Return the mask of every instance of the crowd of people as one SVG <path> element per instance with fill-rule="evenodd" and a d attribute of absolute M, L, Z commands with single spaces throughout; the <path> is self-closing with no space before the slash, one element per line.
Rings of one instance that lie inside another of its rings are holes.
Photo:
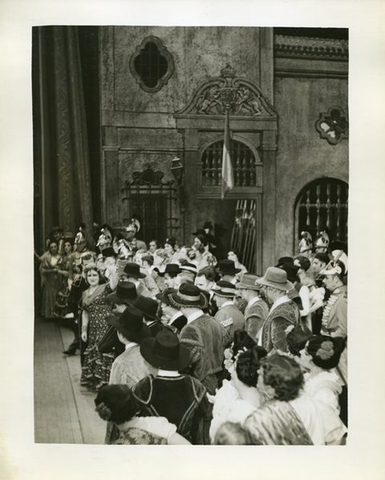
<path fill-rule="evenodd" d="M 347 433 L 347 247 L 337 242 L 331 243 L 325 230 L 314 243 L 308 231 L 302 233 L 297 255 L 281 257 L 261 275 L 246 269 L 234 251 L 227 252 L 226 258 L 218 258 L 210 221 L 195 232 L 191 245 L 179 245 L 175 238 L 169 236 L 162 245 L 155 238 L 147 244 L 137 238 L 141 225 L 135 217 L 126 228 L 125 234 L 115 233 L 107 223 L 95 230 L 94 248 L 90 247 L 83 224 L 74 237 L 55 227 L 47 242 L 47 251 L 38 258 L 42 285 L 41 316 L 46 319 L 55 319 L 73 330 L 74 340 L 63 353 L 74 356 L 80 350 L 81 379 L 79 388 L 96 392 L 95 405 L 101 421 L 106 421 L 106 444 L 286 445 L 345 445 Z"/>

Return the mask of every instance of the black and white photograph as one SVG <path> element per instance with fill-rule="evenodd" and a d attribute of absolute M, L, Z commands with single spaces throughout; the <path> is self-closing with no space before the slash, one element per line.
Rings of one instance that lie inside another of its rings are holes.
<path fill-rule="evenodd" d="M 383 478 L 383 374 L 380 343 L 383 336 L 381 254 L 385 239 L 383 224 L 385 170 L 382 157 L 385 38 L 382 33 L 385 7 L 375 0 L 360 6 L 355 0 L 337 0 L 330 5 L 316 0 L 242 0 L 238 2 L 147 0 L 80 0 L 76 2 L 4 0 L 0 6 L 1 98 L 2 115 L 1 150 L 2 285 L 0 439 L 0 477 L 5 479 L 54 480 L 129 476 L 136 479 L 231 480 L 245 476 L 264 480 Z"/>
<path fill-rule="evenodd" d="M 246 445 L 345 445 L 348 433 L 347 317 L 349 148 L 348 75 L 349 42 L 347 28 L 323 28 L 98 26 L 46 26 L 32 28 L 35 285 L 34 388 L 35 439 L 36 443 Z M 59 419 L 54 430 L 47 411 Z"/>

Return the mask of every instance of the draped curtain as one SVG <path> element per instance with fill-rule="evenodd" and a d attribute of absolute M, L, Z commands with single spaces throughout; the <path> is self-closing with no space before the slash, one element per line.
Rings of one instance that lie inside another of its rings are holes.
<path fill-rule="evenodd" d="M 59 225 L 66 231 L 76 233 L 79 224 L 84 222 L 87 228 L 88 238 L 92 239 L 92 230 L 93 218 L 91 186 L 91 172 L 82 71 L 79 47 L 78 27 L 70 26 L 53 26 L 51 27 L 34 27 L 33 32 L 32 67 L 33 101 L 35 209 L 35 240 L 40 248 L 54 225 Z"/>

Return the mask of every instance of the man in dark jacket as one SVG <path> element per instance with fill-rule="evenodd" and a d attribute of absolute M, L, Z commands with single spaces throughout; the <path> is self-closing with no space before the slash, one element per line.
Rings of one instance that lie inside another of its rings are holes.
<path fill-rule="evenodd" d="M 190 362 L 189 350 L 179 342 L 178 336 L 170 330 L 166 329 L 155 336 L 157 337 L 143 340 L 140 347 L 141 354 L 149 364 L 158 369 L 157 376 L 149 375 L 138 382 L 132 389 L 134 395 L 140 407 L 141 414 L 147 416 L 159 416 L 166 417 L 169 421 L 177 426 L 177 432 L 193 444 L 210 444 L 208 433 L 211 419 L 211 407 L 206 396 L 206 390 L 200 381 L 191 376 L 180 373 Z"/>
<path fill-rule="evenodd" d="M 208 302 L 207 298 L 199 288 L 194 285 L 186 283 L 181 285 L 178 291 L 169 295 L 171 305 L 178 309 L 180 309 L 187 319 L 187 325 L 181 329 L 181 345 L 183 345 L 190 351 L 190 358 L 188 372 L 193 376 L 202 382 L 210 394 L 214 394 L 218 384 L 217 374 L 221 373 L 224 350 L 224 339 L 225 333 L 222 326 L 213 318 L 203 312 L 203 309 L 207 307 Z"/>

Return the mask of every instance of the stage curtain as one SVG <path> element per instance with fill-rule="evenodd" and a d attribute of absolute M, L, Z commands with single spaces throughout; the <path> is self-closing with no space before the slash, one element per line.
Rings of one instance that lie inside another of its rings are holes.
<path fill-rule="evenodd" d="M 88 238 L 92 241 L 92 215 L 91 172 L 83 86 L 77 26 L 52 26 L 48 27 L 33 27 L 32 57 L 34 150 L 35 214 L 35 241 L 39 238 L 39 245 L 47 237 L 53 226 L 59 225 L 66 231 L 76 233 L 79 223 L 84 222 L 87 227 Z"/>

